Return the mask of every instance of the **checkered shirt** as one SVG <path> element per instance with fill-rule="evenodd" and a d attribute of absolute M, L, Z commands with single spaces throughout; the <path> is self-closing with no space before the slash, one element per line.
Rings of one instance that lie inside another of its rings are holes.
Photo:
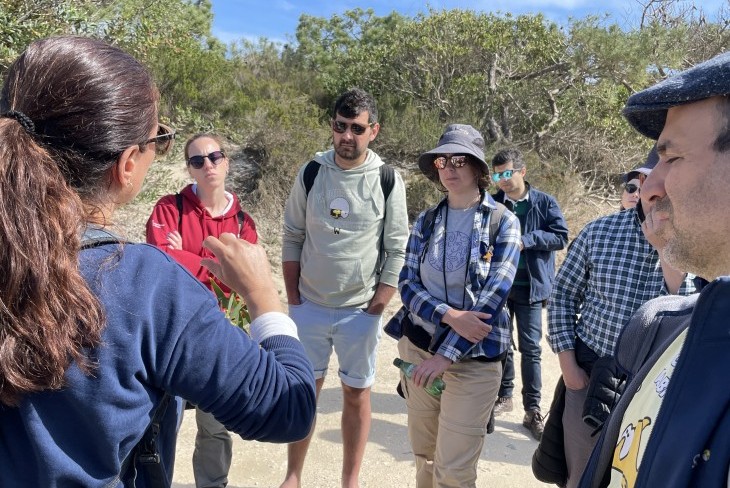
<path fill-rule="evenodd" d="M 489 224 L 492 213 L 496 207 L 493 198 L 486 193 L 475 213 L 468 266 L 468 285 L 476 298 L 476 303 L 469 309 L 491 314 L 492 318 L 487 321 L 493 328 L 487 337 L 475 345 L 458 335 L 454 330 L 450 330 L 437 352 L 455 362 L 464 357 L 497 357 L 509 347 L 510 339 L 507 313 L 504 306 L 516 272 L 521 237 L 519 221 L 511 212 L 505 211 L 500 223 L 491 260 L 483 259 L 484 249 L 493 244 L 489 242 Z M 419 268 L 428 243 L 423 237 L 423 220 L 426 212 L 422 212 L 414 225 L 407 244 L 405 264 L 400 274 L 399 287 L 402 300 L 408 310 L 424 320 L 439 325 L 445 313 L 452 307 L 433 297 L 421 282 Z"/>
<path fill-rule="evenodd" d="M 593 221 L 587 225 L 569 247 L 568 254 L 557 275 L 548 307 L 548 342 L 555 353 L 575 348 L 576 336 L 600 356 L 612 355 L 622 329 L 636 310 L 647 301 L 660 295 L 668 294 L 664 281 L 657 252 L 643 235 L 635 209 L 629 209 Z M 678 294 L 689 294 L 695 291 L 691 275 L 687 275 Z"/>

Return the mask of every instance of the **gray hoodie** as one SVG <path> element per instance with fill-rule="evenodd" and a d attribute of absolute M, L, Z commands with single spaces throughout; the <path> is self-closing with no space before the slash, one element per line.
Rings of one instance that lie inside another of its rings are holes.
<path fill-rule="evenodd" d="M 300 169 L 285 207 L 282 249 L 282 261 L 299 261 L 301 269 L 299 284 L 300 294 L 306 299 L 327 307 L 367 306 L 380 281 L 397 288 L 399 274 L 404 263 L 405 249 L 408 233 L 408 224 L 404 183 L 399 174 L 395 171 L 395 184 L 386 204 L 380 183 L 380 166 L 384 164 L 378 155 L 369 149 L 365 161 L 355 169 L 343 170 L 334 161 L 334 149 L 315 154 L 315 160 L 322 165 L 308 196 L 303 181 L 304 166 Z M 384 263 L 379 271 L 381 242 L 384 250 Z"/>

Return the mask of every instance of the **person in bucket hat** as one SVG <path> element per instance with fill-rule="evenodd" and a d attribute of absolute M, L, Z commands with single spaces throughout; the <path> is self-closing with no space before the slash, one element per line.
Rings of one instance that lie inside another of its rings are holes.
<path fill-rule="evenodd" d="M 406 249 L 406 261 L 399 279 L 399 290 L 404 306 L 386 327 L 386 332 L 401 330 L 398 345 L 400 358 L 417 365 L 411 379 L 401 374 L 401 385 L 408 409 L 408 431 L 416 463 L 416 484 L 418 488 L 451 486 L 474 487 L 476 482 L 476 465 L 481 453 L 489 417 L 497 396 L 504 358 L 509 344 L 508 317 L 504 307 L 516 270 L 519 255 L 520 235 L 518 219 L 488 194 L 489 169 L 484 159 L 484 142 L 480 133 L 470 125 L 454 124 L 447 126 L 436 147 L 422 154 L 418 162 L 421 171 L 448 194 L 441 202 L 420 214 L 411 232 Z M 440 397 L 431 396 L 423 387 L 441 375 L 447 387 Z"/>
<path fill-rule="evenodd" d="M 647 303 L 631 320 L 615 351 L 618 362 L 629 373 L 629 384 L 607 423 L 581 482 L 580 487 L 618 486 L 622 484 L 637 487 L 727 487 L 730 464 L 730 391 L 727 387 L 727 372 L 730 367 L 730 344 L 728 330 L 730 306 L 730 221 L 726 214 L 730 203 L 730 55 L 726 52 L 630 97 L 624 109 L 624 114 L 633 127 L 646 136 L 657 140 L 658 163 L 644 183 L 641 199 L 652 202 L 644 224 L 663 246 L 660 251 L 664 259 L 676 268 L 712 280 L 699 294 L 686 298 L 664 297 Z"/>

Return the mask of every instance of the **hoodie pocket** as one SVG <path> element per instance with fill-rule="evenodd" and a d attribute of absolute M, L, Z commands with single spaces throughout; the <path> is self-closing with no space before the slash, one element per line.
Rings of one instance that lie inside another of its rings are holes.
<path fill-rule="evenodd" d="M 316 254 L 310 256 L 302 267 L 301 276 L 304 285 L 318 291 L 319 294 L 356 292 L 357 294 L 361 293 L 365 285 L 360 260 L 348 257 L 335 257 Z"/>

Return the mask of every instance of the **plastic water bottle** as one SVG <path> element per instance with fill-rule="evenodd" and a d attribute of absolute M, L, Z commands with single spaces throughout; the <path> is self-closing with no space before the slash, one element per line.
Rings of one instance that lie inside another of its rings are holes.
<path fill-rule="evenodd" d="M 446 386 L 442 379 L 437 377 L 433 381 L 431 385 L 424 388 L 426 392 L 435 397 L 439 397 L 442 393 Z M 414 363 L 406 362 L 399 358 L 395 358 L 392 363 L 403 372 L 407 378 L 412 379 L 413 371 L 415 367 Z"/>

